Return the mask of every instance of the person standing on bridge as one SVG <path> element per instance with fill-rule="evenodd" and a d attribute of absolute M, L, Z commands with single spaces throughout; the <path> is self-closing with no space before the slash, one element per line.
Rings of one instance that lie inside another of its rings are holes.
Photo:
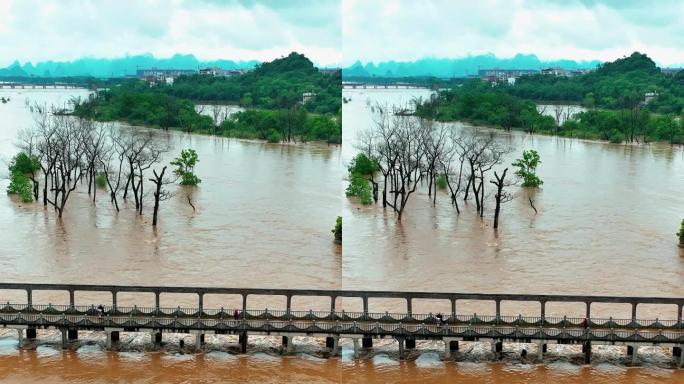
<path fill-rule="evenodd" d="M 235 320 L 239 320 L 240 314 L 238 310 L 236 309 L 234 312 L 234 318 Z"/>
<path fill-rule="evenodd" d="M 588 319 L 586 318 L 584 318 L 581 323 L 581 327 L 584 329 L 587 329 L 588 327 Z"/>

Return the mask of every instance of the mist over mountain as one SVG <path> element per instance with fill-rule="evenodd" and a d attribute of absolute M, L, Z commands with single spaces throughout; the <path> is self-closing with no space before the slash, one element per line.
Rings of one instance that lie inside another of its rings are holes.
<path fill-rule="evenodd" d="M 469 75 L 477 75 L 479 69 L 489 69 L 493 68 L 506 69 L 539 69 L 545 67 L 559 67 L 570 70 L 575 69 L 588 69 L 597 67 L 601 62 L 597 60 L 587 61 L 577 61 L 564 59 L 547 61 L 543 61 L 533 54 L 518 54 L 511 58 L 499 58 L 492 54 L 469 56 L 461 58 L 425 58 L 414 61 L 389 61 L 377 63 L 371 62 L 364 64 L 357 60 L 353 65 L 343 69 L 343 77 L 370 77 L 374 76 L 389 77 L 431 76 L 444 78 L 459 77 L 465 77 Z"/>
<path fill-rule="evenodd" d="M 54 77 L 77 76 L 110 77 L 122 77 L 128 75 L 135 75 L 137 68 L 182 69 L 197 69 L 201 67 L 219 67 L 225 69 L 246 69 L 255 67 L 259 62 L 255 60 L 245 61 L 221 60 L 204 61 L 198 60 L 193 54 L 176 54 L 169 58 L 157 58 L 150 54 L 143 54 L 110 59 L 104 58 L 82 58 L 72 61 L 47 61 L 34 64 L 30 62 L 22 64 L 16 61 L 4 68 L 0 68 L 0 76 L 31 76 Z"/>

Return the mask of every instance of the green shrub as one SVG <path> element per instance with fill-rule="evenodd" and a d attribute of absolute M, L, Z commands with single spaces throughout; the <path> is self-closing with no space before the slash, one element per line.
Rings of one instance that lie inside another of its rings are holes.
<path fill-rule="evenodd" d="M 372 189 L 368 180 L 362 175 L 356 173 L 350 175 L 350 182 L 346 190 L 346 197 L 359 197 L 361 204 L 366 205 L 373 203 Z"/>
<path fill-rule="evenodd" d="M 617 130 L 613 131 L 609 137 L 609 142 L 612 143 L 619 144 L 623 142 L 623 141 L 624 136 L 618 131 Z"/>
<path fill-rule="evenodd" d="M 97 187 L 101 188 L 105 188 L 107 185 L 107 178 L 105 173 L 103 172 L 99 172 L 101 173 L 98 173 L 95 179 L 95 183 Z"/>
<path fill-rule="evenodd" d="M 266 139 L 269 143 L 278 143 L 282 141 L 282 135 L 274 129 L 270 129 L 267 134 Z"/>
<path fill-rule="evenodd" d="M 536 174 L 536 168 L 541 163 L 539 153 L 535 150 L 524 150 L 522 158 L 515 161 L 512 165 L 519 169 L 514 173 L 523 179 L 522 187 L 537 187 L 544 183 Z"/>
<path fill-rule="evenodd" d="M 37 159 L 30 157 L 24 152 L 20 152 L 11 160 L 9 167 L 10 172 L 18 171 L 23 174 L 29 174 L 39 170 L 40 169 L 40 165 Z"/>
<path fill-rule="evenodd" d="M 358 174 L 362 175 L 369 176 L 380 170 L 379 163 L 375 160 L 370 158 L 363 153 L 359 153 L 354 157 L 350 163 L 348 170 L 350 174 Z"/>
<path fill-rule="evenodd" d="M 682 220 L 679 233 L 677 235 L 679 236 L 680 244 L 680 245 L 684 245 L 684 220 Z"/>
<path fill-rule="evenodd" d="M 11 175 L 10 185 L 7 188 L 7 194 L 15 194 L 19 195 L 23 203 L 28 203 L 33 201 L 33 194 L 31 182 L 27 176 L 18 170 L 14 170 Z"/>
<path fill-rule="evenodd" d="M 448 186 L 446 176 L 442 174 L 437 177 L 435 181 L 435 184 L 438 189 L 446 189 Z"/>
<path fill-rule="evenodd" d="M 338 216 L 336 220 L 335 226 L 333 228 L 331 232 L 335 235 L 334 236 L 335 241 L 341 243 L 342 241 L 342 217 Z"/>
<path fill-rule="evenodd" d="M 193 149 L 185 149 L 181 151 L 181 156 L 174 159 L 170 164 L 176 166 L 174 174 L 180 177 L 182 185 L 197 185 L 202 181 L 194 173 L 194 168 L 197 162 L 199 162 L 197 152 Z"/>

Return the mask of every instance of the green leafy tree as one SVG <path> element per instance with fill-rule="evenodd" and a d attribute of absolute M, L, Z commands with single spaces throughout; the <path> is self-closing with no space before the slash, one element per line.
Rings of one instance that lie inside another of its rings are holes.
<path fill-rule="evenodd" d="M 514 173 L 523 179 L 522 187 L 537 187 L 544 183 L 536 174 L 536 170 L 539 164 L 541 163 L 539 153 L 535 150 L 524 150 L 521 159 L 517 159 L 512 165 L 519 169 Z"/>
<path fill-rule="evenodd" d="M 335 241 L 339 243 L 343 242 L 342 241 L 342 217 L 338 216 L 336 220 L 335 226 L 333 228 L 331 232 L 333 233 Z"/>
<path fill-rule="evenodd" d="M 373 179 L 373 175 L 380 170 L 379 165 L 376 160 L 369 158 L 365 153 L 360 153 L 353 158 L 348 168 L 350 182 L 345 193 L 349 197 L 355 196 L 359 197 L 361 204 L 367 205 L 372 203 L 375 195 L 374 191 L 377 185 Z M 371 188 L 371 182 L 373 186 Z"/>
<path fill-rule="evenodd" d="M 37 159 L 29 156 L 23 152 L 19 152 L 13 159 L 10 164 L 9 168 L 11 172 L 17 171 L 26 174 L 30 174 L 39 170 L 40 170 L 40 165 Z"/>
<path fill-rule="evenodd" d="M 362 175 L 357 173 L 350 175 L 350 182 L 346 190 L 346 197 L 359 197 L 361 204 L 365 205 L 369 205 L 373 202 L 373 198 L 372 189 L 370 185 L 369 180 Z"/>
<path fill-rule="evenodd" d="M 22 201 L 26 203 L 31 202 L 37 195 L 37 183 L 35 180 L 34 174 L 40 169 L 40 165 L 37 159 L 28 155 L 24 152 L 20 152 L 13 158 L 9 165 L 10 177 L 10 183 L 7 188 L 7 193 L 19 195 Z"/>
<path fill-rule="evenodd" d="M 175 166 L 174 174 L 181 178 L 181 185 L 197 185 L 202 181 L 194 173 L 194 168 L 198 161 L 199 163 L 197 152 L 193 149 L 183 149 L 180 156 L 176 158 L 171 162 L 171 165 Z"/>
<path fill-rule="evenodd" d="M 448 187 L 448 183 L 445 175 L 443 174 L 441 174 L 436 178 L 435 183 L 437 188 L 442 190 L 447 188 Z"/>
<path fill-rule="evenodd" d="M 370 159 L 365 153 L 360 153 L 352 159 L 348 168 L 349 174 L 359 174 L 363 176 L 369 176 L 381 170 L 377 161 Z"/>
<path fill-rule="evenodd" d="M 31 184 L 29 179 L 26 175 L 22 173 L 14 170 L 11 174 L 10 183 L 7 188 L 7 194 L 15 194 L 21 197 L 22 202 L 28 203 L 33 201 L 33 197 Z"/>

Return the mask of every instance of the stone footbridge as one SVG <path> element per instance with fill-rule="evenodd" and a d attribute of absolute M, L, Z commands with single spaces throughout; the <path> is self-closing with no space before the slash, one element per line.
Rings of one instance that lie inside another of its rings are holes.
<path fill-rule="evenodd" d="M 670 348 L 680 367 L 684 364 L 684 325 L 681 317 L 684 298 L 493 294 L 372 291 L 264 289 L 78 285 L 0 283 L 0 303 L 3 292 L 20 290 L 26 293 L 27 301 L 22 303 L 6 302 L 0 305 L 0 327 L 17 329 L 20 340 L 36 338 L 36 329 L 56 329 L 61 331 L 63 347 L 78 338 L 78 330 L 103 331 L 106 335 L 106 345 L 111 348 L 119 339 L 121 332 L 150 332 L 152 343 L 161 343 L 163 333 L 195 333 L 197 348 L 202 345 L 206 333 L 238 335 L 241 352 L 247 353 L 249 335 L 282 336 L 284 349 L 292 352 L 294 336 L 310 336 L 326 338 L 326 346 L 332 355 L 338 354 L 339 338 L 353 339 L 355 357 L 359 356 L 360 348 L 372 348 L 373 339 L 394 339 L 398 341 L 400 359 L 406 350 L 415 347 L 416 340 L 440 340 L 444 342 L 444 358 L 450 358 L 453 352 L 459 350 L 459 341 L 490 341 L 493 353 L 501 352 L 505 342 L 537 343 L 538 357 L 542 358 L 548 344 L 582 344 L 586 363 L 590 363 L 592 344 L 625 345 L 635 364 L 640 346 L 655 345 Z M 632 318 L 594 317 L 591 313 L 591 306 L 596 303 L 617 303 L 631 305 Z M 648 304 L 672 305 L 678 314 L 669 320 L 637 318 L 637 306 Z M 586 307 L 585 317 L 547 316 L 545 310 L 547 303 L 583 303 Z M 538 316 L 506 316 L 501 313 L 501 301 L 522 303 L 537 302 L 540 309 Z M 420 299 L 451 301 L 451 313 L 440 314 L 412 312 L 412 303 Z M 240 295 L 243 305 L 236 308 L 204 308 L 204 296 L 209 294 Z M 160 306 L 160 295 L 168 293 L 197 294 L 197 306 L 168 308 Z M 377 298 L 406 300 L 406 310 L 394 313 L 368 311 L 368 300 Z M 117 295 L 130 292 L 154 294 L 156 306 L 117 306 Z M 299 311 L 292 308 L 292 297 L 329 297 L 330 309 Z M 111 303 L 103 303 L 103 307 L 75 305 L 75 292 L 108 292 L 112 298 Z M 494 301 L 495 313 L 482 315 L 457 312 L 458 301 Z M 285 308 L 274 310 L 248 306 L 249 296 L 280 296 L 286 299 Z M 33 302 L 33 294 L 37 291 L 65 291 L 69 293 L 69 303 L 58 305 Z M 336 308 L 336 302 L 341 298 L 361 299 L 363 310 L 354 312 Z"/>

